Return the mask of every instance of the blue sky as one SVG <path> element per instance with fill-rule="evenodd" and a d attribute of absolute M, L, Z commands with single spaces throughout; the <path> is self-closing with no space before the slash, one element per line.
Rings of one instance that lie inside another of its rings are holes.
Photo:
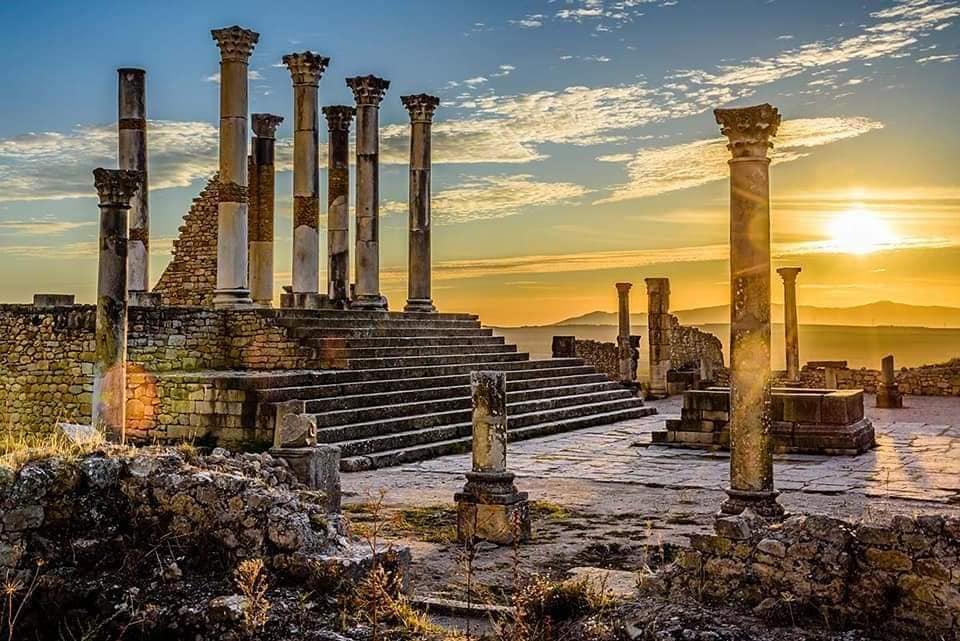
<path fill-rule="evenodd" d="M 115 164 L 116 67 L 147 68 L 154 280 L 160 275 L 185 209 L 216 165 L 217 51 L 209 29 L 238 23 L 262 34 L 251 62 L 251 109 L 287 116 L 279 134 L 277 249 L 278 285 L 289 281 L 290 208 L 289 129 L 292 100 L 289 73 L 278 65 L 282 54 L 310 49 L 333 59 L 320 84 L 321 104 L 350 104 L 344 76 L 373 73 L 393 81 L 382 109 L 384 286 L 395 307 L 404 299 L 407 116 L 398 97 L 428 91 L 444 100 L 437 115 L 434 182 L 436 297 L 443 308 L 479 311 L 491 322 L 540 322 L 614 306 L 613 281 L 664 275 L 673 277 L 676 308 L 725 303 L 726 166 L 711 108 L 770 101 L 785 115 L 773 155 L 774 236 L 777 261 L 803 264 L 800 299 L 811 304 L 842 305 L 881 299 L 960 305 L 960 270 L 940 268 L 960 241 L 960 123 L 955 114 L 960 91 L 960 6 L 953 0 L 817 1 L 763 0 L 586 0 L 459 2 L 238 2 L 40 2 L 0 6 L 4 98 L 0 105 L 0 270 L 20 277 L 0 283 L 2 300 L 27 300 L 34 291 L 68 291 L 90 301 L 95 283 L 95 206 L 90 169 Z"/>

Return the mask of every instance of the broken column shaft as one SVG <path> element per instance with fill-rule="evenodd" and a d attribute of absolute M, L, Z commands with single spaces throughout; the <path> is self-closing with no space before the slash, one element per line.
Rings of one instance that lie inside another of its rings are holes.
<path fill-rule="evenodd" d="M 319 193 L 318 88 L 320 79 L 330 59 L 308 51 L 283 56 L 283 63 L 288 67 L 293 81 L 294 99 L 294 197 L 292 287 L 296 304 L 301 305 L 305 302 L 301 294 L 319 294 Z"/>
<path fill-rule="evenodd" d="M 248 61 L 259 38 L 258 33 L 234 26 L 210 31 L 221 52 L 220 75 L 220 106 L 219 191 L 217 247 L 217 284 L 212 303 L 218 307 L 244 307 L 252 304 L 248 287 L 247 141 L 248 83 Z"/>
<path fill-rule="evenodd" d="M 149 291 L 149 207 L 148 203 L 145 74 L 144 69 L 122 68 L 118 70 L 118 165 L 121 169 L 141 172 L 142 182 L 132 199 L 129 215 L 127 291 L 138 293 Z"/>
<path fill-rule="evenodd" d="M 259 306 L 271 307 L 274 296 L 274 225 L 275 203 L 275 143 L 276 131 L 283 118 L 272 114 L 257 113 L 252 115 L 253 138 L 249 180 L 248 226 L 249 240 L 249 270 L 251 299 Z"/>
<path fill-rule="evenodd" d="M 796 288 L 797 275 L 801 272 L 801 267 L 783 267 L 776 270 L 783 280 L 784 294 L 785 357 L 787 377 L 788 381 L 797 381 L 799 377 L 799 352 L 798 319 Z"/>
<path fill-rule="evenodd" d="M 356 241 L 355 294 L 351 306 L 356 309 L 386 311 L 387 301 L 380 292 L 379 261 L 379 106 L 391 82 L 371 75 L 349 78 L 345 82 L 354 92 L 357 112 L 356 153 Z"/>
<path fill-rule="evenodd" d="M 636 378 L 636 372 L 634 366 L 633 350 L 630 338 L 631 327 L 629 293 L 632 287 L 632 283 L 621 282 L 615 284 L 618 295 L 618 335 L 617 340 L 620 381 L 624 383 L 633 383 Z"/>
<path fill-rule="evenodd" d="M 433 115 L 439 104 L 439 98 L 424 94 L 401 97 L 403 104 L 409 112 L 411 123 L 409 180 L 409 239 L 408 262 L 408 299 L 404 309 L 409 312 L 435 312 L 436 308 L 433 303 L 431 289 L 431 133 Z"/>
<path fill-rule="evenodd" d="M 896 382 L 895 372 L 894 355 L 887 355 L 882 360 L 881 380 L 876 391 L 876 407 L 887 409 L 898 409 L 903 407 L 903 400 L 902 395 Z"/>
<path fill-rule="evenodd" d="M 94 382 L 92 410 L 93 427 L 102 428 L 109 437 L 122 442 L 124 438 L 126 390 L 128 215 L 132 199 L 142 183 L 143 177 L 139 172 L 130 170 L 108 170 L 100 168 L 94 170 L 95 186 L 98 192 L 100 213 L 99 252 L 95 338 Z"/>
<path fill-rule="evenodd" d="M 768 104 L 740 109 L 718 109 L 714 112 L 722 134 L 729 138 L 730 162 L 730 250 L 731 290 L 730 445 L 731 449 L 730 488 L 722 509 L 726 514 L 738 514 L 747 508 L 762 516 L 775 517 L 782 515 L 783 509 L 776 500 L 773 475 L 770 375 L 770 352 L 771 338 L 770 315 L 771 291 L 770 262 L 769 159 L 770 138 L 776 134 L 781 119 L 777 110 Z"/>
<path fill-rule="evenodd" d="M 648 296 L 648 337 L 650 386 L 649 395 L 654 398 L 662 398 L 668 396 L 667 374 L 671 367 L 671 351 L 672 331 L 671 318 L 669 313 L 670 299 L 670 286 L 668 278 L 645 278 Z"/>
<path fill-rule="evenodd" d="M 328 245 L 328 296 L 333 306 L 342 309 L 348 308 L 350 296 L 349 259 L 349 212 L 349 134 L 351 122 L 356 112 L 356 108 L 349 106 L 329 106 L 322 109 L 328 125 L 328 215 L 327 229 Z"/>

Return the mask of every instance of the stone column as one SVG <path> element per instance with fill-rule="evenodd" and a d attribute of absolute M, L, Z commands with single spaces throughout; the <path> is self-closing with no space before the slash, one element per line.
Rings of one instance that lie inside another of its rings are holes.
<path fill-rule="evenodd" d="M 320 79 L 330 59 L 308 51 L 283 56 L 282 60 L 291 73 L 294 93 L 294 192 L 292 290 L 296 300 L 305 298 L 297 295 L 308 294 L 318 295 L 319 290 L 319 179 L 318 140 L 318 87 Z"/>
<path fill-rule="evenodd" d="M 118 165 L 120 169 L 140 171 L 143 181 L 132 199 L 129 215 L 127 290 L 134 295 L 149 291 L 149 208 L 148 203 L 145 74 L 144 69 L 122 68 L 117 70 L 119 78 L 118 95 Z"/>
<path fill-rule="evenodd" d="M 356 112 L 356 108 L 349 106 L 329 106 L 322 109 L 328 125 L 328 219 L 327 226 L 328 248 L 328 296 L 332 305 L 337 308 L 348 309 L 350 302 L 349 247 L 349 132 L 351 122 Z"/>
<path fill-rule="evenodd" d="M 357 109 L 356 156 L 356 241 L 355 292 L 351 307 L 356 309 L 386 311 L 387 301 L 380 292 L 379 259 L 379 106 L 391 82 L 371 75 L 349 78 L 345 81 L 354 93 Z"/>
<path fill-rule="evenodd" d="M 894 355 L 887 355 L 882 360 L 882 364 L 881 381 L 877 388 L 876 395 L 876 407 L 888 409 L 898 409 L 903 407 L 903 400 L 895 376 Z"/>
<path fill-rule="evenodd" d="M 220 184 L 218 214 L 217 257 L 217 284 L 213 299 L 214 307 L 244 307 L 252 304 L 248 287 L 247 144 L 248 80 L 248 61 L 259 38 L 259 34 L 236 26 L 210 31 L 221 52 L 219 175 Z"/>
<path fill-rule="evenodd" d="M 454 495 L 458 506 L 458 536 L 460 541 L 479 539 L 502 544 L 512 543 L 515 539 L 526 540 L 530 535 L 530 519 L 526 493 L 518 492 L 514 482 L 514 474 L 507 471 L 506 462 L 508 437 L 507 420 L 507 381 L 505 372 L 477 371 L 471 373 L 473 439 L 472 437 L 472 471 L 466 474 L 468 480 L 462 491 Z"/>
<path fill-rule="evenodd" d="M 100 219 L 98 276 L 95 339 L 96 344 L 92 412 L 92 425 L 103 429 L 110 437 L 122 442 L 124 438 L 126 395 L 127 296 L 128 256 L 128 211 L 131 207 L 131 200 L 142 185 L 143 177 L 139 172 L 130 170 L 110 170 L 99 168 L 94 170 L 95 185 L 99 197 Z"/>
<path fill-rule="evenodd" d="M 633 362 L 630 338 L 631 325 L 629 299 L 629 293 L 632 287 L 632 283 L 622 282 L 615 284 L 618 295 L 618 335 L 617 340 L 620 376 L 621 382 L 628 383 L 633 382 L 636 373 L 632 366 Z"/>
<path fill-rule="evenodd" d="M 781 119 L 777 110 L 768 104 L 758 106 L 739 109 L 717 109 L 714 113 L 722 133 L 729 139 L 730 161 L 730 251 L 731 293 L 730 442 L 731 452 L 730 489 L 721 510 L 728 514 L 740 514 L 746 507 L 763 516 L 774 517 L 782 515 L 783 509 L 776 500 L 777 493 L 774 489 L 771 428 L 770 357 L 771 342 L 770 311 L 771 297 L 769 183 L 769 139 L 776 134 Z"/>
<path fill-rule="evenodd" d="M 433 114 L 439 105 L 439 98 L 425 94 L 401 96 L 401 101 L 409 112 L 411 123 L 409 179 L 409 239 L 408 262 L 408 297 L 405 312 L 437 312 L 432 300 L 431 287 L 431 132 Z"/>
<path fill-rule="evenodd" d="M 668 396 L 667 373 L 671 368 L 671 347 L 672 333 L 671 318 L 669 313 L 670 287 L 669 278 L 645 278 L 648 296 L 648 337 L 650 384 L 650 397 L 655 398 L 662 398 Z"/>
<path fill-rule="evenodd" d="M 272 307 L 274 295 L 274 252 L 275 178 L 275 138 L 277 128 L 284 119 L 280 116 L 262 113 L 251 115 L 254 134 L 252 142 L 253 151 L 250 162 L 248 227 L 249 235 L 249 271 L 251 298 L 257 306 Z"/>
<path fill-rule="evenodd" d="M 796 287 L 796 278 L 801 271 L 801 267 L 783 267 L 776 270 L 783 280 L 784 294 L 785 352 L 787 377 L 789 381 L 797 381 L 799 377 L 799 352 L 798 321 Z"/>

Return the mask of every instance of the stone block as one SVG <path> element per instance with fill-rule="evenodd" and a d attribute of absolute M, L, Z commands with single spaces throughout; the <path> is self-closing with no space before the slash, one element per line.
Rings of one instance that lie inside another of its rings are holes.
<path fill-rule="evenodd" d="M 529 540 L 531 535 L 531 523 L 529 507 L 526 493 L 517 493 L 515 501 L 503 504 L 483 503 L 471 500 L 463 495 L 457 496 L 457 518 L 458 540 L 462 542 L 474 539 L 502 545 L 508 545 Z"/>
<path fill-rule="evenodd" d="M 795 395 L 782 395 L 782 401 L 783 411 L 782 420 L 786 422 L 799 423 L 819 423 L 821 418 L 821 407 L 822 397 L 818 395 L 799 394 Z"/>
<path fill-rule="evenodd" d="M 576 358 L 576 336 L 553 336 L 552 341 L 552 354 L 553 358 Z"/>
<path fill-rule="evenodd" d="M 324 492 L 327 510 L 331 512 L 340 512 L 341 499 L 340 461 L 341 453 L 340 448 L 332 445 L 316 445 L 311 447 L 275 447 L 268 450 L 272 456 L 285 460 L 296 477 L 309 488 Z"/>
<path fill-rule="evenodd" d="M 75 295 L 71 294 L 49 294 L 39 293 L 34 295 L 32 304 L 36 307 L 44 307 L 71 306 L 75 304 Z"/>

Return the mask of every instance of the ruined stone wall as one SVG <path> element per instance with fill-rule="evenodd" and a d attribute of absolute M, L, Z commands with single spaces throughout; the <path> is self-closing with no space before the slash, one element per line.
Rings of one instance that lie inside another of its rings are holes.
<path fill-rule="evenodd" d="M 698 595 L 709 601 L 745 604 L 764 616 L 784 624 L 809 620 L 833 628 L 850 626 L 883 629 L 924 638 L 955 638 L 960 629 L 960 517 L 928 515 L 914 517 L 898 516 L 886 523 L 852 523 L 820 515 L 801 515 L 772 526 L 748 517 L 732 517 L 718 522 L 716 535 L 691 535 L 691 549 L 681 553 L 676 566 L 660 577 L 664 588 L 671 592 Z"/>
<path fill-rule="evenodd" d="M 158 405 L 157 398 L 169 403 L 188 399 L 177 397 L 177 386 L 183 383 L 174 377 L 159 379 L 154 375 L 166 372 L 233 369 L 258 370 L 317 367 L 319 362 L 312 350 L 301 345 L 279 321 L 279 311 L 260 309 L 238 311 L 183 307 L 133 308 L 129 311 L 128 359 L 130 398 L 128 417 L 132 429 L 147 429 L 160 414 L 183 414 L 185 405 Z M 90 421 L 95 340 L 95 307 L 80 305 L 39 309 L 30 305 L 0 305 L 0 324 L 5 330 L 0 336 L 0 426 L 39 431 L 52 429 L 58 421 L 81 422 Z M 237 427 L 226 416 L 219 427 Z M 232 407 L 228 415 L 239 416 L 240 410 Z M 165 385 L 173 385 L 169 393 L 164 391 Z M 199 401 L 228 400 L 203 398 Z"/>
<path fill-rule="evenodd" d="M 901 393 L 928 396 L 960 396 L 960 359 L 938 365 L 929 365 L 913 368 L 902 368 L 896 372 L 895 378 Z M 875 393 L 882 380 L 881 370 L 862 368 L 858 369 L 842 368 L 835 370 L 838 389 L 863 389 L 870 393 Z M 826 382 L 826 369 L 805 365 L 800 371 L 800 381 L 804 387 L 824 387 Z"/>
<path fill-rule="evenodd" d="M 216 285 L 219 184 L 217 175 L 210 179 L 185 216 L 179 231 L 179 237 L 173 241 L 173 258 L 152 291 L 161 294 L 164 305 L 179 305 L 210 306 Z"/>
<path fill-rule="evenodd" d="M 590 340 L 578 340 L 576 342 L 576 357 L 582 359 L 588 364 L 592 366 L 599 372 L 606 375 L 612 380 L 616 381 L 620 380 L 618 351 L 617 344 L 609 342 L 601 342 Z"/>
<path fill-rule="evenodd" d="M 676 316 L 671 316 L 671 364 L 673 369 L 682 370 L 699 370 L 701 357 L 707 359 L 712 365 L 714 369 L 724 367 L 724 362 L 721 342 L 718 337 L 694 327 L 688 327 L 680 325 Z"/>

